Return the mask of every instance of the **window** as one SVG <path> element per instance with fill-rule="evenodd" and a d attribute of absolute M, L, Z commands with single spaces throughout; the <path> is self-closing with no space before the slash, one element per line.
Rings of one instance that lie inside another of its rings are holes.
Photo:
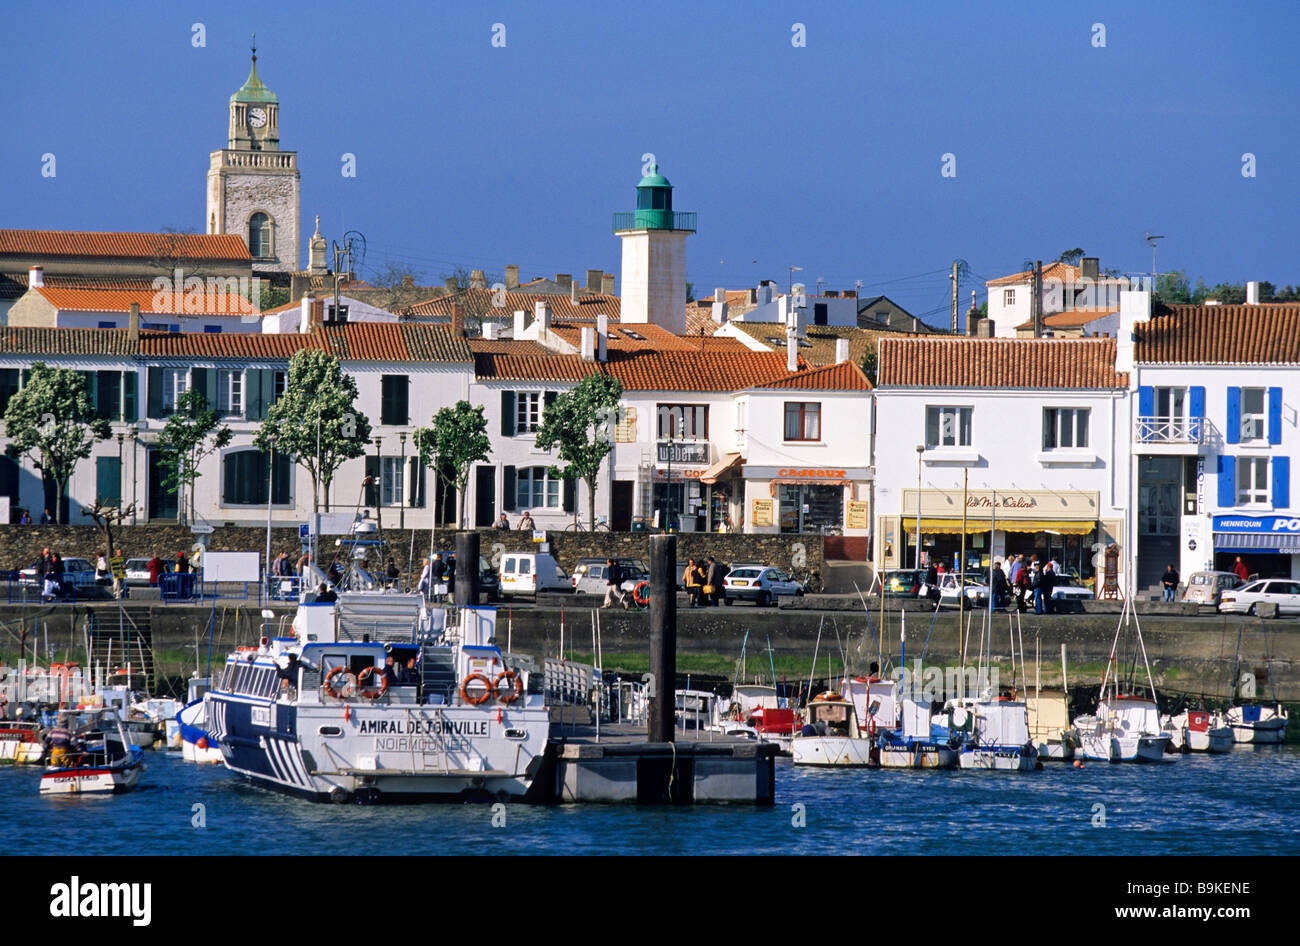
<path fill-rule="evenodd" d="M 409 377 L 405 375 L 383 375 L 381 379 L 381 425 L 400 426 L 409 423 Z"/>
<path fill-rule="evenodd" d="M 264 259 L 272 256 L 272 238 L 270 217 L 266 214 L 260 212 L 254 214 L 250 217 L 248 231 L 248 242 L 250 253 L 254 258 Z"/>
<path fill-rule="evenodd" d="M 549 477 L 547 467 L 519 468 L 516 481 L 516 494 L 517 508 L 523 509 L 538 508 L 558 508 L 561 504 L 562 480 Z"/>
<path fill-rule="evenodd" d="M 1264 504 L 1269 502 L 1268 477 L 1269 462 L 1267 457 L 1239 457 L 1236 462 L 1236 482 L 1237 492 L 1236 501 L 1237 505 L 1247 505 Z"/>
<path fill-rule="evenodd" d="M 189 387 L 189 370 L 185 368 L 163 368 L 162 373 L 162 406 L 164 413 L 175 413 L 177 402 Z"/>
<path fill-rule="evenodd" d="M 657 428 L 658 439 L 690 439 L 703 440 L 708 438 L 708 405 L 660 404 L 657 408 L 658 423 Z"/>
<path fill-rule="evenodd" d="M 97 325 L 99 329 L 115 329 L 117 325 L 116 321 L 112 320 L 107 321 L 98 321 Z"/>
<path fill-rule="evenodd" d="M 180 325 L 173 323 L 156 323 L 146 322 L 142 324 L 142 329 L 146 331 L 153 331 L 176 334 L 180 333 Z"/>
<path fill-rule="evenodd" d="M 284 394 L 287 384 L 287 371 L 281 370 L 275 370 L 273 376 L 273 396 L 276 401 Z"/>
<path fill-rule="evenodd" d="M 517 392 L 515 396 L 515 432 L 518 434 L 535 432 L 540 425 L 542 397 L 539 392 Z"/>
<path fill-rule="evenodd" d="M 1153 392 L 1154 415 L 1158 420 L 1181 422 L 1185 416 L 1184 411 L 1186 388 L 1158 387 Z"/>
<path fill-rule="evenodd" d="M 221 324 L 205 324 L 203 330 L 205 334 L 220 334 L 222 330 Z"/>
<path fill-rule="evenodd" d="M 946 447 L 965 447 L 971 445 L 971 425 L 972 407 L 926 407 L 926 444 L 927 448 Z"/>
<path fill-rule="evenodd" d="M 404 474 L 401 457 L 383 457 L 381 468 L 381 504 L 389 506 L 402 505 Z"/>
<path fill-rule="evenodd" d="M 292 502 L 290 486 L 294 463 L 289 457 L 276 452 L 274 459 L 273 483 L 268 484 L 268 472 L 270 455 L 255 449 L 229 451 L 222 458 L 222 503 L 226 505 L 255 505 L 266 506 L 268 485 L 272 487 L 272 500 L 274 505 L 287 505 Z"/>
<path fill-rule="evenodd" d="M 217 372 L 217 389 L 218 412 L 223 415 L 243 415 L 243 376 L 241 371 L 235 370 L 222 370 Z"/>
<path fill-rule="evenodd" d="M 1006 289 L 1004 292 L 1004 306 L 1013 306 L 1015 303 L 1015 289 Z"/>
<path fill-rule="evenodd" d="M 0 369 L 0 414 L 3 414 L 7 407 L 10 398 L 20 390 L 20 374 L 17 368 Z"/>
<path fill-rule="evenodd" d="M 1240 398 L 1240 441 L 1245 442 L 1265 439 L 1267 434 L 1266 393 L 1266 388 L 1242 388 Z"/>
<path fill-rule="evenodd" d="M 815 402 L 787 402 L 784 407 L 784 438 L 788 441 L 820 441 L 820 404 Z"/>
<path fill-rule="evenodd" d="M 1084 448 L 1088 446 L 1088 438 L 1089 410 L 1077 408 L 1044 408 L 1043 449 L 1048 450 L 1068 448 Z"/>

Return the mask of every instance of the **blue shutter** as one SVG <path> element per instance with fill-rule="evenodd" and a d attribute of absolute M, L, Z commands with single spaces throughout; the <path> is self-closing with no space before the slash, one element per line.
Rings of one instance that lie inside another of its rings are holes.
<path fill-rule="evenodd" d="M 1289 456 L 1274 456 L 1272 460 L 1272 493 L 1273 509 L 1278 510 L 1286 509 L 1290 506 L 1289 493 Z"/>
<path fill-rule="evenodd" d="M 1233 457 L 1222 455 L 1218 457 L 1217 481 L 1218 485 L 1218 505 L 1222 508 L 1230 508 L 1236 506 L 1235 483 L 1235 461 Z"/>
<path fill-rule="evenodd" d="M 1278 446 L 1281 442 L 1282 423 L 1281 419 L 1282 409 L 1282 387 L 1269 387 L 1268 392 L 1268 443 Z"/>
<path fill-rule="evenodd" d="M 1240 443 L 1240 430 L 1241 426 L 1240 409 L 1241 391 L 1240 387 L 1227 387 L 1227 415 L 1225 437 L 1226 443 L 1235 444 Z"/>
<path fill-rule="evenodd" d="M 1139 392 L 1139 417 L 1148 418 L 1154 416 L 1154 390 L 1152 386 L 1140 386 L 1138 390 Z"/>
<path fill-rule="evenodd" d="M 1203 439 L 1203 434 L 1206 390 L 1204 386 L 1194 386 L 1189 389 L 1189 432 L 1193 441 L 1200 443 Z"/>

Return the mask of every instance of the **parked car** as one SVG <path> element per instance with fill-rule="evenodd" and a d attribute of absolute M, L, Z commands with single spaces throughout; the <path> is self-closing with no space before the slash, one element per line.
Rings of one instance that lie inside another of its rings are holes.
<path fill-rule="evenodd" d="M 925 570 L 905 569 L 884 572 L 882 578 L 884 596 L 888 598 L 898 598 L 917 597 L 924 582 Z"/>
<path fill-rule="evenodd" d="M 1286 613 L 1300 613 L 1300 582 L 1287 579 L 1265 579 L 1251 582 L 1239 588 L 1224 590 L 1221 595 L 1218 611 L 1226 613 L 1237 613 L 1256 614 L 1258 604 L 1270 603 L 1276 604 L 1279 615 Z"/>
<path fill-rule="evenodd" d="M 572 585 L 575 593 L 604 595 L 607 585 L 607 561 L 603 559 L 582 559 L 575 568 L 572 578 Z M 617 562 L 622 570 L 622 580 L 619 587 L 625 590 L 631 590 L 638 583 L 649 578 L 648 570 L 641 560 L 619 558 Z"/>
<path fill-rule="evenodd" d="M 989 587 L 976 578 L 967 577 L 964 591 L 967 607 L 987 607 L 989 600 Z M 949 572 L 939 577 L 940 605 L 958 606 L 958 590 L 960 577 L 958 573 Z"/>
<path fill-rule="evenodd" d="M 63 558 L 63 582 L 65 587 L 89 588 L 97 585 L 95 565 L 82 557 Z M 24 584 L 34 585 L 38 583 L 37 569 L 39 565 L 39 560 L 19 573 L 19 581 Z"/>
<path fill-rule="evenodd" d="M 1066 575 L 1056 577 L 1051 596 L 1054 599 L 1064 599 L 1087 600 L 1096 598 L 1093 590 L 1084 585 L 1078 578 Z"/>
<path fill-rule="evenodd" d="M 752 600 L 759 606 L 767 606 L 783 595 L 800 597 L 804 594 L 803 586 L 782 570 L 774 567 L 746 564 L 733 567 L 725 577 L 723 583 L 724 602 L 729 605 L 735 600 Z"/>
<path fill-rule="evenodd" d="M 506 597 L 520 594 L 533 596 L 542 591 L 572 591 L 571 580 L 559 567 L 553 556 L 548 553 L 522 553 L 508 552 L 501 556 L 498 574 L 501 596 Z"/>
<path fill-rule="evenodd" d="M 1240 587 L 1244 584 L 1235 573 L 1221 571 L 1196 572 L 1189 576 L 1182 598 L 1182 602 L 1217 606 L 1224 591 Z"/>
<path fill-rule="evenodd" d="M 128 587 L 135 586 L 148 586 L 150 582 L 149 570 L 147 566 L 149 559 L 143 558 L 132 558 L 124 562 L 125 579 Z"/>
<path fill-rule="evenodd" d="M 500 597 L 500 586 L 497 573 L 485 556 L 479 555 L 479 592 L 487 602 L 497 602 Z M 455 553 L 451 550 L 445 550 L 440 553 L 444 564 L 455 559 Z M 418 582 L 418 575 L 413 578 L 413 581 Z"/>

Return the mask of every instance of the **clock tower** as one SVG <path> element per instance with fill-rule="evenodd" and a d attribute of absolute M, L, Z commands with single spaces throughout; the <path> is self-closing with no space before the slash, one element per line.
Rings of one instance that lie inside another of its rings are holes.
<path fill-rule="evenodd" d="M 280 150 L 278 98 L 258 77 L 255 43 L 252 49 L 252 65 L 247 81 L 229 100 L 228 144 L 225 149 L 211 152 L 207 183 L 207 218 L 204 225 L 208 234 L 239 233 L 245 240 L 254 259 L 253 270 L 268 273 L 290 273 L 300 269 L 299 232 L 299 174 L 295 152 Z"/>

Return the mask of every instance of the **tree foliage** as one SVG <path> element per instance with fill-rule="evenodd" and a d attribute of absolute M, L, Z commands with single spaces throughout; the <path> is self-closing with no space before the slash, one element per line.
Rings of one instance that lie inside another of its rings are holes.
<path fill-rule="evenodd" d="M 568 479 L 582 479 L 587 483 L 591 528 L 595 526 L 595 496 L 598 477 L 602 464 L 613 448 L 613 429 L 619 402 L 623 392 L 621 382 L 607 374 L 593 374 L 582 379 L 572 391 L 560 395 L 546 410 L 536 436 L 536 446 L 541 449 L 556 452 L 557 458 L 568 465 L 551 467 L 551 474 Z"/>
<path fill-rule="evenodd" d="M 473 463 L 487 460 L 490 452 L 490 441 L 486 433 L 487 422 L 482 405 L 474 406 L 465 400 L 459 400 L 454 407 L 443 407 L 433 418 L 432 427 L 416 429 L 413 434 L 413 441 L 423 466 L 433 466 L 437 479 L 444 479 L 442 471 L 450 469 L 459 500 L 457 523 L 464 528 L 468 478 Z"/>
<path fill-rule="evenodd" d="M 869 344 L 864 354 L 860 366 L 873 386 L 876 384 L 876 378 L 878 363 L 878 357 L 876 347 Z"/>
<path fill-rule="evenodd" d="M 313 493 L 313 511 L 320 511 L 322 489 L 325 494 L 325 508 L 328 512 L 328 490 L 339 467 L 347 460 L 362 457 L 371 436 L 369 419 L 354 406 L 358 391 L 355 379 L 343 372 L 339 360 L 319 350 L 302 349 L 291 357 L 285 392 L 268 411 L 253 443 L 263 452 L 276 451 L 291 458 L 311 476 Z"/>
<path fill-rule="evenodd" d="M 1081 258 L 1086 255 L 1082 248 L 1077 247 L 1062 252 L 1057 258 L 1057 262 L 1077 266 Z"/>
<path fill-rule="evenodd" d="M 56 484 L 58 497 L 65 495 L 67 484 L 79 461 L 90 456 L 94 440 L 108 439 L 111 432 L 110 423 L 97 417 L 84 375 L 73 369 L 51 368 L 42 362 L 33 363 L 26 385 L 11 397 L 3 417 L 4 432 L 9 441 L 5 454 L 15 459 L 25 457 Z M 56 502 L 53 512 L 56 522 L 60 522 L 62 502 Z"/>
<path fill-rule="evenodd" d="M 166 492 L 176 491 L 181 494 L 178 498 L 178 510 L 183 511 L 187 494 L 191 520 L 194 515 L 194 499 L 195 483 L 200 476 L 199 467 L 203 458 L 215 451 L 229 445 L 233 435 L 229 427 L 221 424 L 219 413 L 208 405 L 202 392 L 194 388 L 189 388 L 177 398 L 175 411 L 167 420 L 158 438 L 159 461 L 162 474 L 161 485 Z"/>

